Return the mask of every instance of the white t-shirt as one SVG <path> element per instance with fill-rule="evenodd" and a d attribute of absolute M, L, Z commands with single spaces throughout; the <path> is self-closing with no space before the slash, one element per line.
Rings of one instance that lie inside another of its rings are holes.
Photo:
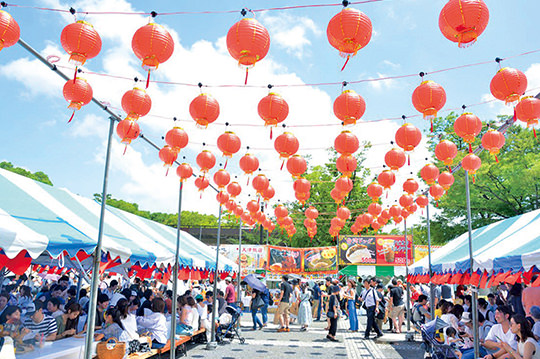
<path fill-rule="evenodd" d="M 130 313 L 129 313 L 126 318 L 122 319 L 121 320 L 123 326 L 126 333 L 129 338 L 129 340 L 132 340 L 139 339 L 139 336 L 137 332 L 137 325 L 136 316 Z"/>
<path fill-rule="evenodd" d="M 533 333 L 535 336 L 540 337 L 540 320 L 539 322 L 535 322 L 535 323 L 532 328 Z"/>
<path fill-rule="evenodd" d="M 485 340 L 489 340 L 495 342 L 500 342 L 502 341 L 508 343 L 515 351 L 517 348 L 517 343 L 515 337 L 509 327 L 507 333 L 504 332 L 501 324 L 495 324 L 491 329 L 487 335 Z"/>
<path fill-rule="evenodd" d="M 206 305 L 202 305 L 202 303 L 197 303 L 196 307 L 198 311 L 200 319 L 203 320 L 208 319 L 208 310 Z"/>
<path fill-rule="evenodd" d="M 109 306 L 112 307 L 116 306 L 116 305 L 120 299 L 127 299 L 125 296 L 120 293 L 116 292 L 117 293 L 114 293 L 110 299 L 110 301 Z"/>
<path fill-rule="evenodd" d="M 518 345 L 518 350 L 517 348 L 518 353 L 522 356 L 524 355 L 525 344 L 528 342 L 532 343 L 535 347 L 536 349 L 531 358 L 532 359 L 540 359 L 540 348 L 538 344 L 539 343 L 534 340 L 535 339 L 529 338 L 525 341 L 527 342 L 519 342 Z"/>

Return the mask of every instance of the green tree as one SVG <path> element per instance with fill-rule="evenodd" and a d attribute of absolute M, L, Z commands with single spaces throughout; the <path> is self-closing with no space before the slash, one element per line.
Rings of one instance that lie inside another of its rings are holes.
<path fill-rule="evenodd" d="M 500 220 L 525 213 L 540 208 L 540 142 L 534 138 L 532 131 L 517 125 L 512 125 L 507 129 L 505 146 L 501 150 L 498 156 L 499 162 L 488 151 L 484 151 L 479 155 L 482 161 L 482 165 L 475 176 L 470 176 L 471 219 L 473 228 L 481 227 Z M 465 184 L 465 173 L 462 169 L 454 174 L 455 182 L 446 195 L 439 201 L 438 206 L 440 213 L 435 214 L 431 221 L 431 236 L 434 244 L 443 244 L 455 238 L 467 230 Z M 458 145 L 459 153 L 453 164 L 457 164 L 468 153 L 468 145 L 464 143 L 455 134 L 453 130 L 453 124 L 458 115 L 452 113 L 444 118 L 438 118 L 435 122 L 436 131 L 430 141 L 430 149 L 434 149 L 440 138 L 451 140 Z M 426 242 L 427 232 L 424 223 L 414 227 L 419 242 Z M 509 118 L 505 116 L 499 116 L 497 121 L 487 123 L 490 127 L 495 129 Z M 482 132 L 473 144 L 474 149 L 481 144 L 481 136 L 488 130 L 485 126 Z M 444 163 L 439 162 L 435 163 L 441 170 L 445 169 Z"/>
<path fill-rule="evenodd" d="M 11 162 L 4 161 L 0 163 L 0 168 L 10 171 L 15 173 L 32 179 L 52 186 L 54 185 L 46 174 L 40 171 L 33 173 L 29 171 L 19 167 L 15 167 Z"/>

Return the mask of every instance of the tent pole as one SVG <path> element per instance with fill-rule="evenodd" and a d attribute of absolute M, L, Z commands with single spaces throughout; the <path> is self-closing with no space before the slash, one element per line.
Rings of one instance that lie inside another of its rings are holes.
<path fill-rule="evenodd" d="M 469 253 L 470 261 L 470 268 L 469 272 L 472 277 L 472 273 L 473 275 L 474 261 L 473 257 L 472 236 L 471 209 L 470 199 L 469 176 L 468 171 L 465 171 L 465 182 L 466 198 L 467 212 L 468 234 Z M 475 358 L 479 358 L 479 340 L 478 317 L 477 304 L 478 296 L 477 287 L 474 285 L 472 285 L 472 316 L 473 326 L 474 346 Z"/>
<path fill-rule="evenodd" d="M 93 357 L 93 347 L 97 299 L 97 295 L 99 280 L 99 273 L 101 257 L 103 234 L 104 228 L 107 193 L 108 176 L 110 163 L 111 147 L 113 132 L 114 131 L 115 117 L 109 117 L 110 122 L 109 129 L 106 155 L 101 202 L 101 210 L 99 224 L 97 243 L 93 258 L 93 267 L 90 290 L 89 312 L 87 322 L 88 323 L 85 344 L 84 359 L 90 359 Z"/>
<path fill-rule="evenodd" d="M 181 234 L 181 220 L 182 200 L 183 184 L 181 181 L 179 191 L 178 209 L 177 230 L 176 240 L 175 259 L 175 263 L 173 269 L 173 293 L 171 313 L 170 348 L 170 359 L 174 359 L 176 351 L 175 339 L 176 331 L 176 317 L 177 307 L 178 285 L 179 257 Z"/>
<path fill-rule="evenodd" d="M 238 261 L 238 265 L 237 286 L 237 300 L 239 308 L 240 308 L 240 304 L 242 303 L 241 293 L 240 276 L 242 267 L 241 264 L 242 242 L 242 219 L 240 219 L 239 230 L 239 246 Z M 239 333 L 241 329 L 240 321 L 239 319 L 237 322 L 237 326 Z"/>
<path fill-rule="evenodd" d="M 216 335 L 215 337 L 216 326 L 215 328 L 216 320 L 216 309 L 218 305 L 217 298 L 217 286 L 219 262 L 220 237 L 221 231 L 222 205 L 220 203 L 219 209 L 218 224 L 217 237 L 216 260 L 214 276 L 213 296 L 211 322 L 211 339 L 208 343 L 206 347 L 207 350 L 214 350 L 217 348 Z"/>
<path fill-rule="evenodd" d="M 429 191 L 426 195 L 428 202 L 426 208 L 427 228 L 428 250 L 428 257 L 429 269 L 428 267 L 430 282 L 429 281 L 430 291 L 430 308 L 431 318 L 434 319 L 435 317 L 434 313 L 435 309 L 434 301 L 434 285 L 431 280 L 433 275 L 431 257 L 431 238 L 430 227 L 429 204 Z"/>
<path fill-rule="evenodd" d="M 406 271 L 407 293 L 407 332 L 410 332 L 410 328 L 411 320 L 410 322 L 411 317 L 410 304 L 410 284 L 408 280 L 409 271 L 408 264 L 409 249 L 407 231 L 407 226 L 406 219 L 404 219 L 404 227 L 405 247 L 406 245 L 405 252 Z"/>
<path fill-rule="evenodd" d="M 76 291 L 76 303 L 78 303 L 80 298 L 80 293 L 82 277 L 82 275 L 79 271 L 78 275 L 78 279 Z"/>

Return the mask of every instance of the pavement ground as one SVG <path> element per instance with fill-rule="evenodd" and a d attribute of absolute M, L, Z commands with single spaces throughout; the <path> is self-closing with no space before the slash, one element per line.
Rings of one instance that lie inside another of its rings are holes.
<path fill-rule="evenodd" d="M 300 331 L 300 325 L 290 324 L 291 331 L 287 333 L 277 333 L 277 325 L 272 324 L 273 315 L 269 314 L 269 324 L 262 330 L 252 330 L 251 313 L 243 313 L 241 323 L 241 334 L 245 339 L 245 344 L 241 344 L 237 338 L 223 344 L 219 344 L 215 350 L 207 351 L 205 343 L 188 347 L 188 358 L 218 358 L 223 359 L 246 358 L 252 359 L 269 357 L 282 359 L 293 358 L 326 358 L 371 359 L 420 359 L 424 357 L 419 341 L 407 342 L 404 334 L 398 334 L 386 333 L 380 340 L 363 340 L 364 335 L 366 316 L 360 317 L 360 332 L 353 333 L 348 331 L 349 323 L 347 319 L 340 319 L 338 326 L 337 343 L 327 340 L 326 321 L 316 322 L 306 331 Z"/>

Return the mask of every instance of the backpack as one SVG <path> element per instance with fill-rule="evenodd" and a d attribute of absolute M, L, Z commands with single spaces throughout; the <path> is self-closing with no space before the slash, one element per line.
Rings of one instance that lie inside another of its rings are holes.
<path fill-rule="evenodd" d="M 421 313 L 419 309 L 421 305 L 419 303 L 415 303 L 413 306 L 412 310 L 411 321 L 416 324 L 421 324 L 425 323 L 425 315 Z"/>

